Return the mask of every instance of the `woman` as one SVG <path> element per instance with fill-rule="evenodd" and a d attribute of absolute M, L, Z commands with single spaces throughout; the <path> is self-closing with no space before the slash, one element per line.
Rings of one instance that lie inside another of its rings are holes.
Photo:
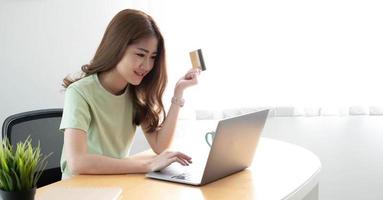
<path fill-rule="evenodd" d="M 175 162 L 188 166 L 191 162 L 191 157 L 179 152 L 171 152 L 166 150 L 171 144 L 174 134 L 179 111 L 183 104 L 183 92 L 187 87 L 197 84 L 198 70 L 191 70 L 176 83 L 174 94 L 167 116 L 164 109 L 162 98 L 167 80 L 167 75 L 165 63 L 165 51 L 163 38 L 156 24 L 150 16 L 140 11 L 129 9 L 121 11 L 112 19 L 105 32 L 102 40 L 90 64 L 84 65 L 82 69 L 84 76 L 78 79 L 65 78 L 63 84 L 66 89 L 64 110 L 60 128 L 64 133 L 64 146 L 61 161 L 61 166 L 64 178 L 77 174 L 111 174 L 142 173 L 159 170 Z M 149 157 L 127 155 L 130 146 L 136 129 L 139 124 L 142 128 L 147 140 L 156 155 Z"/>

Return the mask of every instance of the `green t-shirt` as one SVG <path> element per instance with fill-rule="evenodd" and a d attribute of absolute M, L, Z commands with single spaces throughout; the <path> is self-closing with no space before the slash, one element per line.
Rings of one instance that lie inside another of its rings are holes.
<path fill-rule="evenodd" d="M 129 95 L 128 89 L 121 95 L 114 95 L 103 88 L 96 74 L 83 78 L 73 83 L 66 89 L 64 106 L 60 129 L 72 128 L 81 129 L 87 133 L 87 137 L 88 153 L 102 155 L 115 158 L 123 158 L 128 155 L 135 132 L 136 128 L 132 121 L 133 117 L 133 107 L 131 99 Z M 64 179 L 72 175 L 67 165 L 67 161 L 63 149 L 63 153 L 61 159 L 61 168 Z"/>

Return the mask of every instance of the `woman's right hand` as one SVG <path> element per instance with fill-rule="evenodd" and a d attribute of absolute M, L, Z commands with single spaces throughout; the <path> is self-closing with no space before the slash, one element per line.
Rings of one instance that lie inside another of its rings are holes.
<path fill-rule="evenodd" d="M 156 156 L 150 161 L 149 166 L 149 171 L 158 171 L 166 167 L 175 162 L 177 162 L 182 165 L 185 166 L 187 166 L 193 162 L 191 160 L 192 158 L 180 152 L 165 151 L 160 154 Z"/>

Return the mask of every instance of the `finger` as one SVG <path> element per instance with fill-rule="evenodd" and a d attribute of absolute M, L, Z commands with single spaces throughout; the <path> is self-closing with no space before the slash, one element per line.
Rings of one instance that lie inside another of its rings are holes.
<path fill-rule="evenodd" d="M 181 161 L 187 165 L 191 164 L 192 162 L 191 160 L 192 158 L 182 153 L 178 152 L 173 152 L 173 154 L 171 156 L 172 160 L 173 158 L 177 158 L 181 160 L 183 160 Z"/>
<path fill-rule="evenodd" d="M 183 159 L 190 160 L 191 160 L 193 159 L 189 156 L 185 154 L 181 153 Z"/>
<path fill-rule="evenodd" d="M 190 84 L 190 85 L 194 85 L 198 84 L 198 79 L 196 76 L 192 78 L 193 79 L 188 80 Z"/>
<path fill-rule="evenodd" d="M 198 75 L 200 74 L 201 70 L 200 68 L 195 68 L 197 69 L 192 68 L 194 69 L 189 70 L 185 75 L 184 77 L 188 79 L 192 78 L 193 76 Z"/>
<path fill-rule="evenodd" d="M 194 69 L 191 71 L 187 73 L 192 73 L 198 75 L 200 75 L 201 71 L 201 69 L 199 68 L 195 68 L 197 69 Z"/>
<path fill-rule="evenodd" d="M 194 74 L 193 76 L 193 80 L 198 81 L 198 77 L 199 75 L 198 74 Z"/>
<path fill-rule="evenodd" d="M 170 161 L 169 165 L 172 163 L 176 162 L 182 165 L 183 166 L 187 166 L 188 164 L 188 163 L 181 159 L 177 157 L 174 157 L 170 159 Z"/>
<path fill-rule="evenodd" d="M 189 73 L 185 75 L 185 79 L 187 80 L 191 80 L 193 78 L 193 74 L 191 73 Z"/>
<path fill-rule="evenodd" d="M 186 160 L 179 158 L 177 158 L 177 162 L 182 163 L 183 166 L 188 166 L 189 164 Z"/>
<path fill-rule="evenodd" d="M 193 68 L 187 71 L 189 72 L 186 73 L 194 73 L 198 71 L 199 70 L 201 69 L 199 68 Z"/>
<path fill-rule="evenodd" d="M 200 74 L 201 70 L 202 72 L 201 68 L 196 68 L 192 71 L 195 73 Z"/>
<path fill-rule="evenodd" d="M 172 158 L 173 156 L 180 157 L 187 160 L 191 160 L 192 158 L 189 156 L 181 152 L 177 151 L 176 152 L 172 152 L 171 154 Z"/>
<path fill-rule="evenodd" d="M 192 74 L 185 77 L 186 82 L 187 81 L 191 81 L 193 83 L 191 84 L 196 84 L 198 80 L 198 75 L 194 74 Z"/>
<path fill-rule="evenodd" d="M 192 160 L 190 159 L 179 158 L 182 159 L 185 163 L 186 161 L 187 165 L 191 164 L 192 162 Z"/>
<path fill-rule="evenodd" d="M 188 164 L 192 163 L 192 158 L 188 156 L 184 155 L 185 156 L 179 155 L 177 155 L 177 159 L 178 158 L 187 163 Z"/>

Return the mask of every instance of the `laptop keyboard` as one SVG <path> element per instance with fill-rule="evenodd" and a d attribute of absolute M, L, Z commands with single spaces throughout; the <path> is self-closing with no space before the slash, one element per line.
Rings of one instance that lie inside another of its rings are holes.
<path fill-rule="evenodd" d="M 175 175 L 170 178 L 177 179 L 186 180 L 190 180 L 191 176 L 189 173 L 180 173 L 182 174 Z"/>

